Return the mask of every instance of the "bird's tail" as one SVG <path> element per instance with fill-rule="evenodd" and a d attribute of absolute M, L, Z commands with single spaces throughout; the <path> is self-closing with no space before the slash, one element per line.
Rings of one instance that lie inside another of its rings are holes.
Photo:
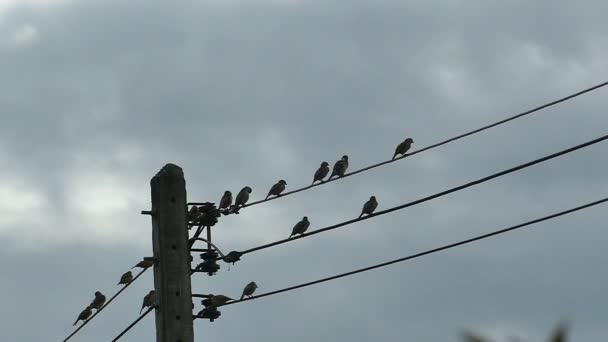
<path fill-rule="evenodd" d="M 270 196 L 271 194 L 268 194 L 265 199 L 266 201 Z"/>
<path fill-rule="evenodd" d="M 143 310 L 145 306 L 141 306 L 143 307 L 141 308 L 139 314 L 140 312 L 140 315 Z"/>
<path fill-rule="evenodd" d="M 392 158 L 391 160 L 395 160 L 395 159 L 397 155 L 396 153 L 395 153 Z"/>
<path fill-rule="evenodd" d="M 79 319 L 78 319 L 74 322 L 73 326 L 74 326 L 78 323 Z"/>
<path fill-rule="evenodd" d="M 360 218 L 364 215 L 363 211 L 358 218 Z"/>
<path fill-rule="evenodd" d="M 241 300 L 245 297 L 245 293 L 243 293 L 239 300 Z"/>

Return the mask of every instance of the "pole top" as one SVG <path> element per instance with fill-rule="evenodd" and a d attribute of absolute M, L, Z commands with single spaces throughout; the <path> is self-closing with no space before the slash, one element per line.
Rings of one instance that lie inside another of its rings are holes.
<path fill-rule="evenodd" d="M 183 169 L 175 164 L 169 163 L 164 166 L 161 169 L 151 180 L 151 184 L 152 184 L 157 180 L 161 178 L 179 179 L 184 177 Z"/>

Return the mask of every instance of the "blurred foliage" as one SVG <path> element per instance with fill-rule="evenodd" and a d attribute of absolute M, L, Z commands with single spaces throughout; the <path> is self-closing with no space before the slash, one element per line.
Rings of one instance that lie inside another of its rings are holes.
<path fill-rule="evenodd" d="M 548 341 L 549 342 L 567 342 L 567 335 L 568 329 L 565 324 L 559 324 L 552 334 Z M 462 340 L 465 342 L 496 342 L 493 340 L 473 332 L 468 331 L 462 334 Z M 523 340 L 516 338 L 511 338 L 509 342 L 524 342 Z"/>

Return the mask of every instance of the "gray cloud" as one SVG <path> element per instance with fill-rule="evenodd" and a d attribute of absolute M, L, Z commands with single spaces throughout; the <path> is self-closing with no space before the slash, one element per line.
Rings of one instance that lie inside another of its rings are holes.
<path fill-rule="evenodd" d="M 413 136 L 419 148 L 605 80 L 607 55 L 603 2 L 445 1 L 262 1 L 204 2 L 95 1 L 16 6 L 0 15 L 0 105 L 3 109 L 0 132 L 0 228 L 2 279 L 0 289 L 8 294 L 0 315 L 6 324 L 0 336 L 10 340 L 37 341 L 62 338 L 70 332 L 72 321 L 97 289 L 111 294 L 120 275 L 140 258 L 151 253 L 149 219 L 137 213 L 149 207 L 149 179 L 164 164 L 171 161 L 185 168 L 189 199 L 218 201 L 224 190 L 252 186 L 257 200 L 280 178 L 287 179 L 288 189 L 308 184 L 321 161 L 333 162 L 347 152 L 353 169 L 390 158 L 394 146 L 406 136 Z M 470 327 L 498 337 L 514 334 L 538 341 L 562 318 L 573 321 L 573 340 L 599 340 L 606 335 L 603 264 L 603 208 L 599 207 L 519 232 L 397 266 L 277 296 L 224 308 L 222 318 L 213 324 L 196 321 L 196 334 L 206 339 L 270 341 L 285 340 L 457 340 L 458 331 Z M 221 292 L 236 296 L 251 279 L 267 291 L 372 264 L 514 224 L 605 196 L 607 163 L 599 158 L 606 147 L 604 143 L 507 177 L 396 213 L 252 255 L 216 277 L 199 276 L 192 281 L 196 292 Z M 604 89 L 534 115 L 361 175 L 243 211 L 242 215 L 226 217 L 214 231 L 223 249 L 241 249 L 287 236 L 294 223 L 307 214 L 314 229 L 353 217 L 371 193 L 378 197 L 381 209 L 397 205 L 539 157 L 605 134 Z M 149 272 L 82 332 L 81 341 L 108 341 L 133 319 L 153 281 Z M 127 336 L 135 342 L 154 338 L 154 321 L 148 317 Z"/>

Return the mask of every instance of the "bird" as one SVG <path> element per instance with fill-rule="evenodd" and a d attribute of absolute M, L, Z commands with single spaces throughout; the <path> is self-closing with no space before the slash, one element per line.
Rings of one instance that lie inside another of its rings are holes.
<path fill-rule="evenodd" d="M 211 306 L 215 307 L 223 305 L 229 301 L 233 300 L 233 299 L 227 296 L 223 295 L 219 294 L 221 295 L 212 295 L 209 299 Z"/>
<path fill-rule="evenodd" d="M 258 287 L 256 283 L 255 282 L 251 282 L 247 284 L 244 289 L 242 295 L 240 299 L 242 300 L 245 296 L 251 297 L 255 291 Z"/>
<path fill-rule="evenodd" d="M 102 308 L 106 300 L 106 297 L 101 292 L 97 291 L 95 293 L 95 297 L 94 299 L 89 306 L 93 309 L 94 309 L 98 310 Z"/>
<path fill-rule="evenodd" d="M 222 197 L 219 204 L 219 209 L 225 209 L 229 207 L 232 203 L 233 199 L 232 194 L 230 191 L 225 191 L 225 192 Z"/>
<path fill-rule="evenodd" d="M 312 184 L 313 184 L 317 181 L 325 182 L 323 180 L 327 175 L 329 172 L 329 166 L 328 162 L 324 161 L 323 161 L 320 166 L 315 173 L 314 176 Z"/>
<path fill-rule="evenodd" d="M 343 157 L 334 164 L 332 172 L 329 178 L 328 177 L 328 182 L 334 176 L 343 177 L 347 169 L 349 164 L 348 161 L 348 157 L 349 156 L 345 155 Z"/>
<path fill-rule="evenodd" d="M 131 268 L 132 269 L 138 267 L 144 269 L 146 269 L 154 265 L 154 262 L 151 260 L 143 260 Z"/>
<path fill-rule="evenodd" d="M 280 195 L 285 189 L 287 184 L 285 180 L 282 179 L 280 180 L 272 186 L 268 193 L 268 194 L 265 199 L 268 199 L 271 195 L 280 196 Z"/>
<path fill-rule="evenodd" d="M 197 206 L 195 205 L 190 208 L 190 209 L 187 216 L 188 216 L 188 220 L 191 221 L 195 220 L 198 216 L 199 214 L 199 210 Z"/>
<path fill-rule="evenodd" d="M 290 238 L 295 235 L 298 234 L 302 234 L 307 230 L 310 225 L 310 223 L 307 217 L 308 216 L 304 216 L 301 221 L 298 222 L 293 228 L 290 236 L 288 237 Z"/>
<path fill-rule="evenodd" d="M 360 215 L 359 218 L 361 218 L 364 214 L 371 215 L 377 207 L 378 203 L 375 196 L 371 196 L 369 200 L 364 204 Z"/>
<path fill-rule="evenodd" d="M 128 271 L 122 275 L 118 284 L 116 285 L 124 284 L 128 284 L 133 280 L 133 276 L 131 271 Z"/>
<path fill-rule="evenodd" d="M 73 326 L 75 326 L 78 322 L 80 320 L 85 321 L 91 316 L 92 312 L 92 310 L 90 306 L 87 306 L 79 315 L 77 319 L 74 323 Z"/>
<path fill-rule="evenodd" d="M 397 156 L 397 155 L 401 154 L 404 158 L 405 157 L 405 153 L 409 150 L 414 142 L 412 138 L 406 138 L 404 141 L 399 144 L 396 148 L 393 156 L 391 160 L 395 160 Z"/>
<path fill-rule="evenodd" d="M 235 201 L 235 205 L 237 206 L 241 206 L 246 204 L 246 203 L 249 199 L 250 194 L 252 193 L 252 189 L 248 186 L 245 186 L 244 188 L 240 190 L 236 197 Z"/>
<path fill-rule="evenodd" d="M 141 315 L 141 313 L 145 307 L 150 307 L 154 305 L 156 301 L 156 297 L 155 290 L 151 290 L 143 299 L 142 308 L 141 306 L 140 313 Z"/>

